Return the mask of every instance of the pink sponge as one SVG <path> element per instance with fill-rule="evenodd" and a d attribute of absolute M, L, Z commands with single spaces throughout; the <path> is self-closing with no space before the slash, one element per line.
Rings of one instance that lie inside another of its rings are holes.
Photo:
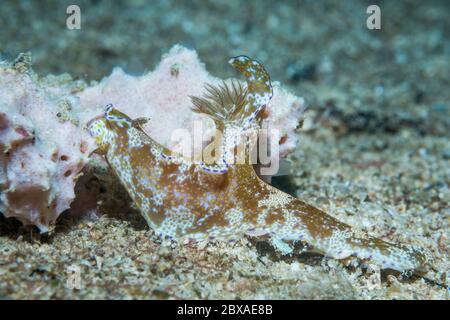
<path fill-rule="evenodd" d="M 62 88 L 52 88 L 28 69 L 24 70 L 2 63 L 0 67 L 0 211 L 7 217 L 15 217 L 24 223 L 38 226 L 42 232 L 47 231 L 61 212 L 67 209 L 74 198 L 74 187 L 78 174 L 86 163 L 94 145 L 86 132 L 82 130 L 75 112 L 80 108 L 78 101 Z"/>

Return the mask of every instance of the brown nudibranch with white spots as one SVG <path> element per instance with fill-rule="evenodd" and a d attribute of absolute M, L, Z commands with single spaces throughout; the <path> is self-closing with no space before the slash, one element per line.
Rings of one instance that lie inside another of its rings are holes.
<path fill-rule="evenodd" d="M 424 249 L 398 244 L 392 244 L 355 230 L 322 211 L 267 184 L 258 177 L 251 163 L 235 163 L 231 161 L 235 147 L 242 147 L 248 155 L 254 145 L 247 140 L 239 139 L 244 134 L 252 134 L 258 130 L 258 119 L 261 111 L 271 99 L 272 88 L 269 76 L 261 64 L 245 56 L 240 56 L 230 60 L 231 64 L 246 77 L 246 85 L 233 81 L 216 87 L 208 86 L 206 95 L 202 98 L 192 97 L 193 110 L 210 116 L 215 122 L 217 129 L 223 133 L 216 162 L 211 165 L 176 154 L 155 141 L 141 129 L 142 119 L 133 120 L 110 105 L 106 109 L 104 117 L 93 119 L 88 126 L 99 147 L 96 151 L 106 156 L 107 161 L 126 189 L 148 223 L 159 234 L 178 241 L 190 240 L 197 241 L 211 240 L 230 241 L 246 235 L 269 235 L 273 245 L 284 254 L 290 254 L 293 249 L 286 241 L 305 241 L 323 254 L 338 259 L 354 256 L 364 259 L 371 259 L 382 267 L 401 271 L 422 269 L 431 263 L 431 255 Z"/>

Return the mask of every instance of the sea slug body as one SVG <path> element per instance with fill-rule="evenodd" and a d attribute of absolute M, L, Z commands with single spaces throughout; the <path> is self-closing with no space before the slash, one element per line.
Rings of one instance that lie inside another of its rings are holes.
<path fill-rule="evenodd" d="M 221 156 L 213 165 L 206 165 L 200 161 L 194 161 L 173 153 L 155 141 L 142 130 L 139 120 L 133 120 L 110 105 L 106 109 L 104 117 L 92 119 L 88 126 L 98 145 L 98 152 L 104 155 L 109 164 L 124 186 L 148 223 L 159 234 L 179 241 L 190 240 L 197 241 L 212 240 L 231 241 L 247 235 L 269 235 L 274 246 L 284 254 L 292 253 L 292 248 L 286 241 L 305 241 L 324 254 L 339 259 L 354 256 L 364 259 L 371 259 L 383 267 L 401 271 L 421 269 L 431 263 L 431 256 L 426 250 L 402 245 L 392 244 L 357 231 L 320 210 L 267 184 L 258 177 L 251 163 L 235 164 L 229 159 L 235 147 L 240 145 L 249 153 L 253 146 L 239 139 L 241 134 L 258 130 L 258 116 L 271 99 L 272 89 L 269 76 L 260 63 L 245 56 L 240 56 L 230 60 L 231 65 L 243 74 L 246 80 L 246 86 L 234 81 L 214 87 L 207 87 L 208 94 L 201 98 L 192 97 L 193 111 L 209 115 L 215 122 L 217 129 L 223 132 L 221 144 Z"/>

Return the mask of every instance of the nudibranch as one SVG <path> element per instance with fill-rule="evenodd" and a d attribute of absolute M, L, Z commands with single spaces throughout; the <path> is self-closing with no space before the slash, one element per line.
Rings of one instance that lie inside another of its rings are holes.
<path fill-rule="evenodd" d="M 258 177 L 251 163 L 234 164 L 231 160 L 233 151 L 237 146 L 245 147 L 247 154 L 253 146 L 250 142 L 238 138 L 244 133 L 258 129 L 260 114 L 272 97 L 272 87 L 268 73 L 260 63 L 245 56 L 240 56 L 230 60 L 231 65 L 245 76 L 245 82 L 233 81 L 216 86 L 206 86 L 207 94 L 201 98 L 192 97 L 193 111 L 205 114 L 213 119 L 218 130 L 222 131 L 221 151 L 215 163 L 209 164 L 186 158 L 161 145 L 145 133 L 141 126 L 143 119 L 132 119 L 109 104 L 103 116 L 89 121 L 88 128 L 98 145 L 97 152 L 104 155 L 112 170 L 118 177 L 150 226 L 160 235 L 179 241 L 203 241 L 208 240 L 233 241 L 244 236 L 268 235 L 273 245 L 284 254 L 291 254 L 293 249 L 289 241 L 305 241 L 317 251 L 339 260 L 353 255 L 362 259 L 371 259 L 382 267 L 401 271 L 421 269 L 431 264 L 431 255 L 424 249 L 398 244 L 393 244 L 370 236 L 364 232 L 356 230 L 318 209 L 269 185 Z"/>

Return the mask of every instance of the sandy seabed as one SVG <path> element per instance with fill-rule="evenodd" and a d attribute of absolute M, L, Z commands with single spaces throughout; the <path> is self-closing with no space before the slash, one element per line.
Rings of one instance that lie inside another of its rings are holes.
<path fill-rule="evenodd" d="M 291 157 L 291 175 L 273 179 L 274 185 L 328 212 L 339 219 L 389 241 L 421 245 L 431 250 L 435 260 L 434 269 L 423 275 L 400 275 L 357 260 L 338 261 L 306 252 L 308 247 L 298 242 L 294 256 L 282 257 L 263 239 L 243 239 L 234 245 L 213 242 L 203 246 L 177 244 L 161 240 L 153 234 L 139 214 L 127 200 L 115 195 L 124 193 L 118 186 L 104 190 L 103 181 L 84 179 L 101 195 L 103 215 L 99 217 L 80 217 L 74 212 L 63 213 L 52 235 L 39 235 L 35 229 L 21 227 L 16 220 L 0 218 L 0 299 L 62 299 L 67 298 L 164 299 L 168 298 L 249 299 L 447 299 L 450 201 L 450 144 L 448 129 L 450 125 L 450 40 L 449 2 L 398 1 L 382 4 L 382 31 L 370 31 L 365 28 L 367 2 L 361 1 L 285 1 L 274 6 L 272 1 L 256 1 L 245 4 L 237 1 L 190 1 L 183 4 L 164 1 L 148 9 L 141 1 L 130 2 L 126 7 L 116 4 L 107 9 L 103 2 L 79 2 L 86 21 L 79 34 L 64 29 L 64 8 L 52 7 L 49 1 L 5 2 L 0 17 L 6 27 L 0 30 L 1 55 L 12 60 L 19 52 L 32 51 L 35 70 L 41 74 L 68 72 L 74 79 L 97 80 L 109 74 L 113 66 L 119 65 L 132 72 L 138 73 L 153 68 L 162 53 L 176 43 L 191 44 L 212 74 L 228 76 L 227 57 L 239 54 L 253 56 L 264 62 L 272 76 L 298 95 L 305 97 L 308 107 L 302 128 L 297 131 L 302 141 Z M 25 27 L 21 21 L 32 21 Z"/>

